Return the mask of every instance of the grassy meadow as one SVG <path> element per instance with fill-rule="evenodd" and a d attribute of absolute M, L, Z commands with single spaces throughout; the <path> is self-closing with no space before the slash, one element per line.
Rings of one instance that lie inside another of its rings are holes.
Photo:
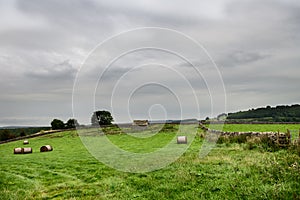
<path fill-rule="evenodd" d="M 76 131 L 67 131 L 30 139 L 28 147 L 33 147 L 33 154 L 13 155 L 13 147 L 23 147 L 22 141 L 17 141 L 0 145 L 0 199 L 300 199 L 300 157 L 288 150 L 281 150 L 274 152 L 268 152 L 261 149 L 246 149 L 244 144 L 219 144 L 204 158 L 199 158 L 199 153 L 205 134 L 199 129 L 196 136 L 186 152 L 175 162 L 162 169 L 145 173 L 131 173 L 118 171 L 103 164 L 93 157 L 86 149 Z M 119 133 L 107 136 L 114 144 L 129 151 L 136 152 L 152 152 L 162 147 L 174 139 L 176 128 L 170 128 L 148 137 L 138 138 Z M 54 150 L 50 152 L 39 153 L 39 147 L 47 144 L 53 145 Z M 265 127 L 264 131 L 273 131 Z"/>

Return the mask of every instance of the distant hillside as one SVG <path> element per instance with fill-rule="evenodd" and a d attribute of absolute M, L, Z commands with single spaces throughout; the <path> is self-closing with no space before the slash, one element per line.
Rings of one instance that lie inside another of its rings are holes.
<path fill-rule="evenodd" d="M 25 127 L 12 126 L 8 127 L 1 127 L 0 130 L 0 141 L 4 141 L 6 140 L 15 138 L 21 136 L 25 136 L 33 134 L 38 132 L 42 130 L 46 131 L 51 129 L 51 127 Z"/>
<path fill-rule="evenodd" d="M 300 105 L 296 104 L 295 105 L 287 106 L 280 105 L 280 106 L 273 107 L 269 106 L 263 108 L 251 109 L 247 110 L 249 111 L 241 111 L 234 113 L 228 113 L 227 120 L 230 121 L 235 121 L 239 120 L 248 121 L 255 121 L 276 122 L 300 122 Z"/>

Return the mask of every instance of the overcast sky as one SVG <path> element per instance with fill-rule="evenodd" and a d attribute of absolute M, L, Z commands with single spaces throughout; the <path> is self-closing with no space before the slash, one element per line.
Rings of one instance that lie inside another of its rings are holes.
<path fill-rule="evenodd" d="M 0 5 L 0 126 L 11 125 L 49 125 L 54 117 L 65 121 L 74 115 L 82 123 L 89 123 L 92 109 L 104 109 L 112 111 L 114 119 L 119 122 L 129 121 L 135 118 L 159 119 L 172 118 L 203 118 L 224 112 L 224 100 L 220 83 L 220 74 L 224 83 L 226 99 L 226 111 L 231 112 L 260 106 L 299 103 L 300 95 L 299 89 L 300 83 L 300 0 L 220 0 L 204 1 L 194 0 L 190 1 L 168 0 L 164 1 L 154 0 L 140 1 L 124 0 L 116 1 L 64 0 L 33 0 L 29 1 L 1 0 Z M 164 28 L 154 34 L 153 30 L 132 32 L 113 41 L 107 41 L 100 51 L 95 47 L 118 33 L 142 27 L 159 27 Z M 128 50 L 148 46 L 161 47 L 168 47 L 167 52 L 156 49 L 144 49 L 121 57 L 106 68 L 105 64 Z M 202 48 L 202 52 L 194 49 L 180 33 L 192 38 L 204 47 L 216 65 L 216 67 Z M 180 55 L 187 54 L 191 56 L 192 65 L 171 52 L 172 48 L 178 49 Z M 72 111 L 72 94 L 74 82 L 75 97 Z M 173 32 L 167 29 L 178 31 L 178 36 Z M 212 94 L 215 99 L 211 100 Z"/>

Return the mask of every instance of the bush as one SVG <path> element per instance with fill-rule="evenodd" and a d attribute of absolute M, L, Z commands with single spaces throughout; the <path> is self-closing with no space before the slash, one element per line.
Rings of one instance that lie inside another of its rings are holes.
<path fill-rule="evenodd" d="M 241 135 L 227 136 L 220 136 L 217 141 L 217 144 L 228 143 L 236 143 L 240 144 L 248 142 L 247 141 L 247 139 L 248 135 L 246 134 L 239 134 Z"/>
<path fill-rule="evenodd" d="M 295 148 L 295 152 L 299 157 L 300 155 L 300 146 L 298 144 Z"/>
<path fill-rule="evenodd" d="M 173 124 L 164 124 L 163 128 L 159 131 L 162 132 L 174 132 L 178 131 L 178 126 L 177 126 Z"/>
<path fill-rule="evenodd" d="M 246 147 L 245 148 L 249 150 L 255 149 L 258 148 L 261 143 L 261 141 L 259 137 L 247 137 Z"/>
<path fill-rule="evenodd" d="M 220 136 L 217 141 L 217 144 L 229 143 L 231 141 L 227 138 L 229 137 L 224 136 Z"/>
<path fill-rule="evenodd" d="M 267 151 L 274 152 L 279 150 L 279 148 L 277 144 L 276 144 L 274 140 L 273 140 L 269 137 L 266 135 L 264 135 L 260 137 L 261 143 L 262 150 L 263 149 Z"/>
<path fill-rule="evenodd" d="M 242 134 L 238 135 L 231 137 L 231 139 L 230 143 L 237 143 L 241 144 L 242 143 L 246 143 L 247 141 L 247 135 L 245 134 Z"/>
<path fill-rule="evenodd" d="M 296 155 L 300 156 L 300 144 L 299 143 L 295 143 L 291 145 L 288 150 L 293 153 L 298 154 Z"/>

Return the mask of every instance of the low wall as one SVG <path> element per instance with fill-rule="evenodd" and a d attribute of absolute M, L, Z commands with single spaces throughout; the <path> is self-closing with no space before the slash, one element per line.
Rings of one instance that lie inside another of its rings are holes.
<path fill-rule="evenodd" d="M 268 137 L 280 146 L 285 147 L 283 146 L 287 146 L 291 144 L 291 135 L 288 129 L 287 133 L 273 132 L 250 132 L 252 131 L 246 132 L 226 132 L 219 130 L 215 130 L 207 128 L 207 127 L 200 123 L 199 126 L 202 130 L 212 133 L 218 134 L 220 136 L 234 136 L 245 135 L 251 137 L 261 137 L 266 136 Z"/>

